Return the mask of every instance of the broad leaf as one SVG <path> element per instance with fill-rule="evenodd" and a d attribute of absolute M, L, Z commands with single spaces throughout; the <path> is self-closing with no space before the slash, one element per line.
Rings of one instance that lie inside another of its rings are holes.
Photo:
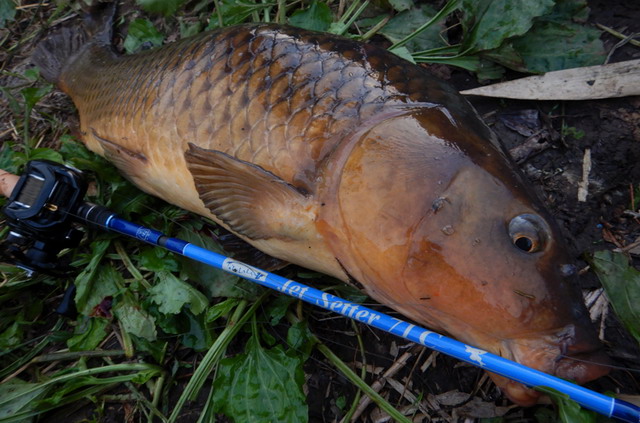
<path fill-rule="evenodd" d="M 47 84 L 43 86 L 25 87 L 20 92 L 25 102 L 25 105 L 29 111 L 47 94 L 52 91 L 53 86 L 51 84 Z"/>
<path fill-rule="evenodd" d="M 29 151 L 28 160 L 48 160 L 53 161 L 58 163 L 62 163 L 63 161 L 62 155 L 58 152 L 49 148 L 37 148 Z"/>
<path fill-rule="evenodd" d="M 222 26 L 229 26 L 241 23 L 248 19 L 254 12 L 259 12 L 263 9 L 274 6 L 274 3 L 257 3 L 248 1 L 244 2 L 233 0 L 220 0 L 216 2 L 218 8 L 211 16 L 207 29 L 212 29 L 220 26 L 220 18 L 222 21 Z"/>
<path fill-rule="evenodd" d="M 108 275 L 102 275 L 102 272 L 97 272 L 101 262 L 110 244 L 110 240 L 97 240 L 91 243 L 91 259 L 80 274 L 75 278 L 76 293 L 75 298 L 76 306 L 79 312 L 84 315 L 89 315 L 94 307 L 106 296 L 112 296 L 115 292 L 115 288 L 113 282 L 108 276 L 114 274 L 107 270 Z M 95 281 L 100 279 L 101 283 Z M 104 268 L 111 267 L 106 265 Z"/>
<path fill-rule="evenodd" d="M 391 42 L 396 43 L 412 33 L 436 15 L 437 11 L 428 5 L 423 5 L 400 13 L 393 17 L 378 33 L 389 39 Z M 436 48 L 446 45 L 441 35 L 444 28 L 443 21 L 432 25 L 423 31 L 405 45 L 408 50 L 415 52 Z M 393 53 L 406 58 L 399 49 L 394 49 Z"/>
<path fill-rule="evenodd" d="M 74 336 L 67 340 L 67 345 L 71 351 L 88 351 L 96 349 L 102 340 L 106 337 L 107 333 L 106 329 L 109 323 L 108 319 L 97 317 L 89 317 L 91 318 L 86 318 L 76 327 Z"/>
<path fill-rule="evenodd" d="M 500 46 L 506 39 L 525 34 L 533 24 L 533 19 L 548 13 L 553 9 L 554 0 L 463 0 L 462 7 L 464 14 L 462 21 L 465 33 L 461 51 L 475 52 L 494 49 Z"/>
<path fill-rule="evenodd" d="M 563 69 L 603 64 L 605 57 L 605 53 L 602 41 L 599 39 L 600 31 L 574 23 L 566 23 L 562 24 L 544 21 L 537 23 L 524 37 L 513 39 L 513 46 L 523 59 L 528 72 L 540 73 Z"/>
<path fill-rule="evenodd" d="M 14 378 L 4 383 L 0 384 L 0 419 L 11 417 L 20 412 L 28 411 L 33 405 L 34 400 L 45 391 L 45 388 L 37 387 L 38 384 L 24 382 L 18 378 Z"/>
<path fill-rule="evenodd" d="M 186 276 L 190 282 L 196 282 L 205 289 L 210 298 L 223 297 L 229 297 L 249 299 L 256 299 L 260 288 L 256 284 L 243 280 L 236 276 L 210 266 L 185 257 L 178 257 L 182 264 L 182 268 L 183 276 Z M 215 241 L 211 237 L 206 235 L 191 228 L 183 228 L 178 234 L 178 238 L 182 239 L 193 244 L 213 252 L 225 255 L 225 253 Z"/>
<path fill-rule="evenodd" d="M 186 0 L 136 0 L 136 3 L 142 7 L 145 11 L 153 13 L 161 14 L 165 16 L 169 16 L 174 14 Z"/>
<path fill-rule="evenodd" d="M 124 42 L 125 51 L 129 54 L 134 53 L 144 48 L 160 46 L 164 40 L 164 36 L 159 32 L 149 20 L 145 19 L 137 19 L 130 23 L 127 36 Z"/>
<path fill-rule="evenodd" d="M 160 272 L 164 271 L 173 272 L 178 270 L 178 263 L 174 254 L 165 249 L 152 246 L 142 248 L 137 257 L 140 265 L 146 269 L 153 272 Z"/>
<path fill-rule="evenodd" d="M 554 21 L 560 23 L 572 21 L 579 23 L 583 23 L 587 21 L 590 10 L 587 4 L 586 0 L 556 0 L 556 4 L 550 14 L 544 16 L 543 20 Z"/>
<path fill-rule="evenodd" d="M 167 272 L 162 272 L 158 274 L 158 282 L 150 291 L 152 301 L 159 305 L 159 311 L 165 314 L 179 314 L 183 306 L 189 305 L 191 311 L 195 314 L 199 314 L 207 308 L 208 302 L 207 298 L 195 288 L 179 279 L 171 273 Z"/>
<path fill-rule="evenodd" d="M 552 416 L 550 422 L 569 423 L 596 423 L 596 421 L 600 421 L 605 422 L 610 420 L 598 420 L 598 415 L 592 411 L 584 409 L 576 402 L 570 399 L 568 395 L 552 389 L 544 387 L 538 389 L 548 395 L 558 407 L 558 417 Z"/>
<path fill-rule="evenodd" d="M 205 314 L 195 315 L 188 310 L 184 310 L 181 316 L 184 322 L 188 325 L 186 330 L 181 332 L 183 345 L 188 348 L 192 348 L 197 351 L 205 351 L 212 346 L 213 340 L 210 331 L 209 331 L 205 322 Z"/>
<path fill-rule="evenodd" d="M 157 337 L 156 325 L 154 317 L 152 316 L 131 298 L 125 294 L 114 307 L 113 311 L 118 320 L 126 332 L 145 339 L 149 341 L 155 341 Z"/>
<path fill-rule="evenodd" d="M 205 319 L 206 322 L 209 323 L 213 322 L 219 318 L 224 316 L 225 317 L 239 304 L 239 300 L 235 298 L 229 298 L 210 307 L 207 311 Z"/>
<path fill-rule="evenodd" d="M 12 0 L 0 0 L 0 29 L 4 28 L 7 21 L 11 21 L 15 19 L 16 9 L 16 3 Z"/>
<path fill-rule="evenodd" d="M 323 2 L 314 1 L 306 10 L 297 10 L 289 19 L 289 24 L 298 27 L 310 30 L 321 31 L 327 31 L 333 20 L 330 8 Z"/>
<path fill-rule="evenodd" d="M 215 411 L 223 413 L 237 422 L 289 422 L 294 423 L 308 421 L 308 413 L 302 386 L 304 382 L 301 358 L 293 357 L 284 352 L 280 345 L 269 350 L 263 349 L 257 341 L 255 333 L 245 346 L 246 352 L 220 362 L 217 377 L 215 381 L 213 398 Z"/>
<path fill-rule="evenodd" d="M 629 265 L 628 259 L 622 254 L 609 251 L 599 251 L 595 253 L 591 262 L 593 268 L 601 282 L 614 309 L 618 317 L 626 328 L 635 338 L 640 344 L 640 271 Z"/>
<path fill-rule="evenodd" d="M 398 56 L 399 57 L 404 59 L 411 63 L 416 63 L 411 53 L 407 47 L 401 46 L 402 47 L 398 47 L 388 50 L 392 53 Z"/>
<path fill-rule="evenodd" d="M 414 4 L 412 0 L 389 0 L 389 4 L 398 12 L 401 12 L 410 9 L 413 5 Z"/>

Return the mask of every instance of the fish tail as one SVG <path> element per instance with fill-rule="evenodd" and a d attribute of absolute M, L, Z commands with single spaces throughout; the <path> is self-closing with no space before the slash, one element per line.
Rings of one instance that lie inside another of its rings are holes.
<path fill-rule="evenodd" d="M 116 2 L 101 4 L 93 8 L 84 18 L 82 26 L 63 26 L 52 33 L 37 45 L 31 57 L 31 62 L 40 69 L 41 74 L 46 81 L 57 84 L 66 65 L 71 62 L 73 58 L 86 49 L 89 44 L 103 46 L 111 46 L 113 22 L 116 6 Z"/>

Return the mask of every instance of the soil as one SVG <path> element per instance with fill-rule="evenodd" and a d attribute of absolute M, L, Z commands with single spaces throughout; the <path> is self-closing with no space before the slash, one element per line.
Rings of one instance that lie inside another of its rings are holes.
<path fill-rule="evenodd" d="M 546 148 L 532 153 L 518 164 L 561 227 L 580 271 L 580 285 L 587 293 L 600 289 L 600 283 L 586 261 L 588 254 L 598 250 L 620 248 L 640 241 L 640 219 L 627 213 L 640 188 L 640 97 L 629 97 L 594 101 L 566 102 L 515 101 L 475 98 L 469 99 L 509 149 L 522 145 L 529 136 L 518 124 L 524 120 L 532 122 L 534 132 L 545 131 Z M 310 308 L 306 308 L 312 331 L 358 372 L 366 360 L 367 381 L 374 382 L 403 355 L 408 356 L 407 363 L 394 375 L 389 377 L 381 393 L 400 409 L 417 405 L 416 415 L 428 415 L 433 422 L 472 421 L 478 418 L 505 415 L 505 421 L 534 422 L 538 408 L 525 409 L 513 406 L 488 379 L 483 371 L 369 328 Z M 640 397 L 640 349 L 610 310 L 607 314 L 597 316 L 596 325 L 600 330 L 608 353 L 618 367 L 610 375 L 586 385 L 599 392 L 615 392 Z M 357 393 L 356 389 L 318 353 L 313 352 L 305 368 L 310 422 L 336 422 Z M 640 33 L 640 4 L 635 0 L 590 0 L 590 22 L 614 28 L 627 34 Z M 620 40 L 610 35 L 602 35 L 603 40 L 613 62 L 640 58 L 640 48 L 628 44 L 616 46 Z M 464 71 L 453 70 L 446 73 L 451 83 L 461 90 L 479 85 L 474 76 Z M 127 405 L 114 403 L 106 407 L 104 421 L 126 421 Z M 578 199 L 578 186 L 583 177 L 586 151 L 590 152 L 591 168 L 585 202 Z M 390 421 L 374 406 L 368 406 L 356 421 L 371 422 Z M 196 421 L 203 399 L 186 410 L 180 422 Z M 27 53 L 18 52 L 4 57 L 6 69 L 16 66 Z M 356 331 L 362 335 L 366 351 L 363 358 L 355 336 Z M 637 268 L 640 263 L 638 255 L 628 254 Z M 283 337 L 287 334 L 274 327 L 273 336 Z M 73 421 L 90 416 L 81 410 Z M 393 311 L 378 305 L 372 306 L 393 315 Z M 0 134 L 8 127 L 6 122 L 0 122 Z M 430 421 L 418 416 L 415 421 Z M 197 357 L 183 357 L 191 361 Z"/>

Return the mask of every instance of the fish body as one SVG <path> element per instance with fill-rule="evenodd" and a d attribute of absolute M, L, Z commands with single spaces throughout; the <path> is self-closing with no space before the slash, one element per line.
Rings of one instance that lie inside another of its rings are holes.
<path fill-rule="evenodd" d="M 150 194 L 213 220 L 267 254 L 331 275 L 360 287 L 372 297 L 424 325 L 448 333 L 464 341 L 538 369 L 583 382 L 607 373 L 604 367 L 571 359 L 604 360 L 579 293 L 569 280 L 566 250 L 557 227 L 529 189 L 497 140 L 468 103 L 448 85 L 432 77 L 425 70 L 375 46 L 325 34 L 269 24 L 251 24 L 208 32 L 132 56 L 117 56 L 108 45 L 107 34 L 79 42 L 45 41 L 34 57 L 48 77 L 72 98 L 79 112 L 82 140 L 90 149 L 112 161 L 132 182 Z M 538 394 L 522 386 L 494 375 L 496 381 L 517 403 L 532 404 Z M 63 44 L 61 66 L 46 65 L 54 43 Z"/>

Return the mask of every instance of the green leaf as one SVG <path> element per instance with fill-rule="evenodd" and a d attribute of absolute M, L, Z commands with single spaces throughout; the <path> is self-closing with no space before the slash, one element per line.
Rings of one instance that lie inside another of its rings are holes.
<path fill-rule="evenodd" d="M 407 47 L 401 46 L 402 47 L 398 47 L 388 50 L 392 53 L 406 60 L 411 63 L 416 63 L 411 53 Z"/>
<path fill-rule="evenodd" d="M 142 7 L 146 11 L 152 13 L 161 14 L 165 16 L 169 16 L 174 14 L 182 5 L 186 0 L 136 0 L 136 3 Z"/>
<path fill-rule="evenodd" d="M 0 351 L 7 350 L 11 349 L 17 346 L 22 342 L 23 334 L 22 324 L 18 321 L 14 321 L 5 331 L 0 334 Z"/>
<path fill-rule="evenodd" d="M 527 72 L 527 70 L 523 59 L 513 46 L 511 41 L 507 41 L 496 49 L 480 53 L 484 61 L 492 61 L 510 69 L 512 69 L 521 72 Z M 502 76 L 505 70 L 502 70 L 498 78 Z"/>
<path fill-rule="evenodd" d="M 209 25 L 207 26 L 207 30 L 219 27 L 219 19 L 222 18 L 222 26 L 229 26 L 241 23 L 245 21 L 255 12 L 259 12 L 263 9 L 274 6 L 274 3 L 257 3 L 253 0 L 240 1 L 234 0 L 221 0 L 216 3 L 220 7 L 211 15 Z"/>
<path fill-rule="evenodd" d="M 25 106 L 30 110 L 40 101 L 40 99 L 52 91 L 53 86 L 51 84 L 47 84 L 43 86 L 29 87 L 23 88 L 20 92 L 25 102 Z"/>
<path fill-rule="evenodd" d="M 543 16 L 544 20 L 554 21 L 561 23 L 572 21 L 579 23 L 585 23 L 588 18 L 590 10 L 587 4 L 586 0 L 556 0 L 556 4 L 550 14 Z"/>
<path fill-rule="evenodd" d="M 60 138 L 61 145 L 60 152 L 66 160 L 73 166 L 81 170 L 95 173 L 99 179 L 107 183 L 117 186 L 123 183 L 124 180 L 115 167 L 101 157 L 88 150 L 83 143 L 79 142 L 69 135 L 65 135 Z"/>
<path fill-rule="evenodd" d="M 280 345 L 269 350 L 263 349 L 257 341 L 255 333 L 245 346 L 246 352 L 231 358 L 221 360 L 214 386 L 213 398 L 215 411 L 223 413 L 237 422 L 263 421 L 268 422 L 307 422 L 308 412 L 302 387 L 304 380 L 302 369 L 303 359 L 286 354 Z"/>
<path fill-rule="evenodd" d="M 412 33 L 436 15 L 437 11 L 428 5 L 424 5 L 402 12 L 393 17 L 378 33 L 384 36 L 393 43 L 397 43 Z M 439 47 L 446 45 L 445 41 L 440 34 L 444 28 L 443 21 L 430 26 L 404 45 L 410 51 L 416 52 Z M 403 58 L 408 58 L 397 48 L 392 51 Z"/>
<path fill-rule="evenodd" d="M 542 21 L 536 24 L 525 36 L 513 40 L 513 46 L 524 60 L 528 72 L 541 73 L 556 70 L 602 64 L 605 58 L 605 53 L 602 41 L 599 39 L 600 31 L 573 23 L 562 24 Z"/>
<path fill-rule="evenodd" d="M 330 8 L 323 2 L 313 1 L 307 9 L 295 11 L 289 19 L 289 24 L 298 27 L 310 30 L 321 31 L 327 31 L 333 20 L 332 14 Z"/>
<path fill-rule="evenodd" d="M 143 248 L 137 256 L 140 265 L 150 271 L 155 272 L 160 272 L 164 271 L 173 272 L 178 270 L 178 263 L 174 255 L 167 250 L 152 246 Z"/>
<path fill-rule="evenodd" d="M 597 415 L 596 413 L 582 408 L 577 402 L 571 400 L 569 396 L 560 392 L 550 388 L 542 387 L 543 388 L 536 388 L 548 395 L 556 404 L 558 408 L 558 413 L 559 421 L 563 423 L 596 423 Z M 552 420 L 557 422 L 557 419 Z"/>
<path fill-rule="evenodd" d="M 136 19 L 130 23 L 127 36 L 124 42 L 124 47 L 127 54 L 132 54 L 140 50 L 147 45 L 154 47 L 160 46 L 164 40 L 164 36 L 160 33 L 150 21 L 146 19 Z"/>
<path fill-rule="evenodd" d="M 113 311 L 118 320 L 126 332 L 152 342 L 157 339 L 157 334 L 155 320 L 147 311 L 142 309 L 138 303 L 128 296 L 125 296 L 114 306 Z"/>
<path fill-rule="evenodd" d="M 179 314 L 185 304 L 189 304 L 191 311 L 195 314 L 200 314 L 208 307 L 208 299 L 199 291 L 183 281 L 179 279 L 171 273 L 167 272 L 160 272 L 158 275 L 158 282 L 150 291 L 152 301 L 159 305 L 159 312 L 166 314 Z"/>
<path fill-rule="evenodd" d="M 462 23 L 465 30 L 461 51 L 472 52 L 495 49 L 501 45 L 505 39 L 525 34 L 532 27 L 534 18 L 541 16 L 550 12 L 554 5 L 554 0 L 463 0 L 462 5 L 463 14 Z"/>
<path fill-rule="evenodd" d="M 190 281 L 195 282 L 205 289 L 210 298 L 223 297 L 227 298 L 229 297 L 249 299 L 256 299 L 260 289 L 256 284 L 243 280 L 236 276 L 222 271 L 211 266 L 181 256 L 177 258 L 182 264 L 182 274 Z M 177 237 L 198 246 L 220 254 L 227 255 L 220 246 L 209 236 L 192 228 L 183 228 L 179 232 Z"/>
<path fill-rule="evenodd" d="M 216 304 L 208 309 L 206 315 L 205 321 L 208 323 L 214 322 L 216 320 L 220 317 L 226 317 L 238 304 L 240 300 L 233 298 L 229 298 Z"/>
<path fill-rule="evenodd" d="M 96 317 L 85 317 L 77 327 L 74 332 L 74 336 L 67 340 L 67 345 L 71 351 L 88 351 L 96 349 L 102 340 L 106 337 L 107 333 L 106 329 L 109 324 L 107 319 Z"/>
<path fill-rule="evenodd" d="M 298 351 L 304 350 L 304 353 L 307 354 L 312 346 L 313 346 L 313 342 L 311 342 L 312 337 L 311 333 L 308 328 L 307 322 L 303 321 L 299 321 L 291 325 L 287 333 L 287 342 L 292 349 Z"/>
<path fill-rule="evenodd" d="M 193 349 L 197 351 L 204 351 L 211 347 L 213 340 L 210 333 L 205 324 L 204 314 L 199 315 L 195 315 L 187 309 L 180 315 L 186 317 L 187 330 L 182 333 L 182 343 L 185 347 Z"/>
<path fill-rule="evenodd" d="M 96 240 L 91 243 L 91 252 L 89 262 L 75 280 L 76 291 L 75 300 L 78 311 L 82 314 L 89 315 L 94 307 L 106 296 L 111 295 L 115 292 L 114 285 L 110 284 L 106 287 L 96 283 L 96 275 L 99 265 L 103 258 L 110 244 L 110 240 Z"/>
<path fill-rule="evenodd" d="M 151 210 L 156 211 L 148 205 L 156 200 L 146 194 L 124 179 L 120 179 L 117 183 L 111 185 L 112 191 L 106 204 L 109 209 L 117 213 L 124 218 L 129 218 L 134 213 L 148 215 Z"/>
<path fill-rule="evenodd" d="M 389 4 L 398 12 L 402 12 L 409 9 L 414 6 L 412 5 L 414 4 L 412 0 L 389 0 Z"/>
<path fill-rule="evenodd" d="M 629 265 L 628 259 L 622 254 L 609 251 L 598 251 L 593 256 L 591 263 L 593 268 L 601 282 L 614 309 L 619 319 L 640 344 L 640 271 Z"/>
<path fill-rule="evenodd" d="M 3 169 L 14 174 L 18 172 L 18 164 L 16 158 L 16 153 L 13 149 L 13 143 L 6 141 L 0 147 L 0 169 Z"/>
<path fill-rule="evenodd" d="M 0 419 L 8 418 L 17 414 L 17 413 L 27 411 L 34 407 L 34 400 L 39 396 L 44 393 L 45 388 L 35 388 L 37 384 L 25 382 L 18 378 L 14 378 L 0 385 Z"/>
<path fill-rule="evenodd" d="M 7 21 L 12 21 L 15 19 L 16 11 L 16 3 L 12 0 L 0 0 L 0 29 L 5 27 Z"/>
<path fill-rule="evenodd" d="M 202 23 L 199 21 L 188 23 L 180 19 L 180 38 L 186 38 L 197 34 L 202 31 Z"/>
<path fill-rule="evenodd" d="M 498 79 L 502 77 L 506 69 L 489 60 L 479 59 L 478 66 L 475 70 L 478 80 L 487 80 Z"/>
<path fill-rule="evenodd" d="M 133 341 L 137 351 L 145 352 L 150 354 L 154 359 L 158 363 L 163 364 L 168 344 L 166 341 L 162 341 L 158 340 L 154 341 L 148 341 L 147 339 L 139 337 L 132 335 L 131 337 Z"/>
<path fill-rule="evenodd" d="M 276 326 L 286 314 L 287 311 L 290 306 L 296 299 L 290 296 L 284 295 L 277 295 L 273 300 L 269 302 L 266 313 L 270 320 L 270 326 Z"/>
<path fill-rule="evenodd" d="M 47 148 L 39 148 L 30 150 L 28 156 L 28 160 L 48 160 L 53 161 L 59 163 L 63 163 L 63 159 L 60 153 L 54 150 Z"/>

